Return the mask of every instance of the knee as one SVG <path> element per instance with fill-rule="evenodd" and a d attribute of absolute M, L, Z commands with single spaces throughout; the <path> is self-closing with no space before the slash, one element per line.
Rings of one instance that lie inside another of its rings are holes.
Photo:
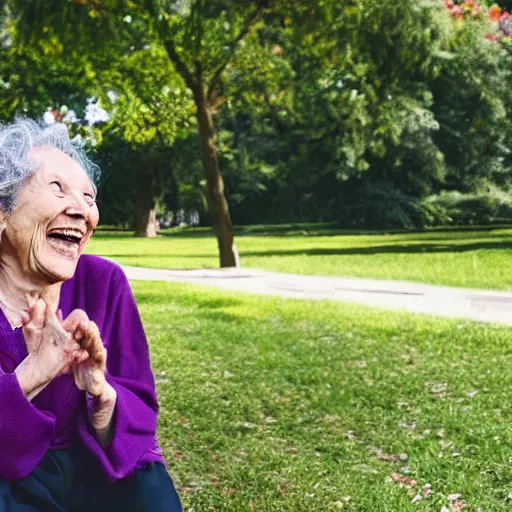
<path fill-rule="evenodd" d="M 168 473 L 164 465 L 160 463 L 150 463 L 136 472 L 136 492 L 137 512 L 182 512 L 182 508 L 179 497 L 171 478 Z"/>

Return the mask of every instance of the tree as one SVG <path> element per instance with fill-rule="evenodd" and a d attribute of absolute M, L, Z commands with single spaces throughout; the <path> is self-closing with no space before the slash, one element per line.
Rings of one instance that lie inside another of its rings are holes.
<path fill-rule="evenodd" d="M 161 199 L 171 176 L 170 149 L 182 132 L 191 126 L 190 118 L 193 114 L 192 103 L 180 77 L 175 73 L 166 56 L 164 49 L 158 44 L 152 44 L 126 54 L 113 63 L 111 68 L 102 72 L 98 78 L 102 88 L 97 88 L 97 93 L 102 96 L 105 103 L 111 101 L 112 115 L 105 131 L 105 150 L 97 150 L 111 156 L 103 165 L 109 172 L 103 179 L 104 184 L 112 191 L 111 182 L 125 185 L 120 188 L 126 196 L 133 197 L 136 236 L 153 237 L 157 235 L 156 201 Z M 120 145 L 119 151 L 114 147 Z"/>
<path fill-rule="evenodd" d="M 93 40 L 98 50 L 100 40 L 109 41 L 111 57 L 116 40 L 126 47 L 126 40 L 135 38 L 124 21 L 133 19 L 143 23 L 151 22 L 170 59 L 192 93 L 196 109 L 196 116 L 200 135 L 209 211 L 218 240 L 221 266 L 226 267 L 237 265 L 233 240 L 233 230 L 219 162 L 214 119 L 215 110 L 224 100 L 222 93 L 223 75 L 228 69 L 247 35 L 256 30 L 267 3 L 263 0 L 248 0 L 242 3 L 231 0 L 218 0 L 214 2 L 206 0 L 146 0 L 142 2 L 128 2 L 121 0 L 74 0 L 65 4 L 56 0 L 10 0 L 22 13 L 24 26 L 28 37 L 33 39 L 36 33 L 41 34 L 43 28 L 51 34 L 58 33 L 62 44 L 77 50 L 79 46 L 91 48 Z M 98 62 L 97 52 L 90 51 L 91 62 Z M 73 33 L 68 29 L 74 27 Z"/>
<path fill-rule="evenodd" d="M 169 170 L 171 164 L 164 165 L 162 158 L 181 131 L 189 126 L 192 113 L 191 103 L 182 80 L 176 73 L 164 50 L 151 30 L 147 17 L 140 16 L 134 21 L 128 16 L 114 16 L 115 10 L 124 4 L 115 0 L 83 2 L 54 5 L 51 0 L 20 2 L 12 0 L 11 5 L 13 32 L 17 35 L 13 49 L 15 56 L 22 48 L 25 54 L 38 57 L 32 59 L 39 67 L 44 78 L 37 85 L 39 89 L 48 83 L 48 94 L 39 95 L 45 103 L 39 101 L 35 110 L 28 113 L 39 117 L 49 104 L 58 110 L 63 103 L 79 111 L 78 103 L 83 103 L 86 96 L 96 96 L 110 109 L 110 121 L 102 130 L 108 139 L 103 153 L 114 155 L 123 162 L 123 166 L 103 160 L 105 171 L 101 183 L 119 199 L 120 190 L 126 194 L 128 201 L 119 201 L 133 206 L 136 234 L 140 236 L 156 236 L 156 218 L 155 203 L 164 191 L 165 169 Z M 19 85 L 15 95 L 10 95 L 14 103 L 10 115 L 24 105 L 31 96 L 21 89 L 35 70 L 31 68 L 22 81 L 18 73 L 10 75 L 19 78 L 13 85 Z M 24 60 L 13 58 L 9 68 L 12 73 Z M 98 33 L 97 51 L 90 51 L 89 45 Z M 44 77 L 45 64 L 48 71 L 61 71 L 63 79 L 50 73 Z M 69 86 L 71 91 L 61 90 L 60 81 Z M 114 139 L 121 148 L 118 152 L 113 148 Z M 78 75 L 80 79 L 73 85 L 72 79 Z M 112 182 L 117 184 L 115 190 L 110 186 Z M 101 157 L 101 146 L 96 148 Z M 118 179 L 117 174 L 123 174 L 123 179 Z"/>
<path fill-rule="evenodd" d="M 28 42 L 21 37 L 17 14 L 4 4 L 0 13 L 0 120 L 11 121 L 15 114 L 24 114 L 39 118 L 48 106 L 65 103 L 73 106 L 84 102 L 86 84 L 92 72 L 85 59 L 75 56 L 67 55 L 65 59 L 63 46 L 54 38 L 45 38 Z"/>
<path fill-rule="evenodd" d="M 242 3 L 228 0 L 213 2 L 206 0 L 183 0 L 179 2 L 164 0 L 150 0 L 148 4 L 158 33 L 170 59 L 192 93 L 196 109 L 207 189 L 207 197 L 209 210 L 217 237 L 220 256 L 220 267 L 237 266 L 237 258 L 235 253 L 232 223 L 225 194 L 223 177 L 220 170 L 214 115 L 216 106 L 226 100 L 222 96 L 222 82 L 223 74 L 230 66 L 245 38 L 256 28 L 263 12 L 264 2 L 248 0 Z"/>
<path fill-rule="evenodd" d="M 440 129 L 435 138 L 436 143 L 445 155 L 447 179 L 446 188 L 463 192 L 473 192 L 494 183 L 504 186 L 510 183 L 512 167 L 510 162 L 512 129 L 510 110 L 512 99 L 509 84 L 512 77 L 512 55 L 504 49 L 500 38 L 494 38 L 493 30 L 498 33 L 497 23 L 489 23 L 487 10 L 482 9 L 481 15 L 471 17 L 471 11 L 463 17 L 453 16 L 452 26 L 445 59 L 438 75 L 429 85 L 434 97 L 433 113 L 440 124 Z M 497 20 L 502 13 L 497 8 Z"/>

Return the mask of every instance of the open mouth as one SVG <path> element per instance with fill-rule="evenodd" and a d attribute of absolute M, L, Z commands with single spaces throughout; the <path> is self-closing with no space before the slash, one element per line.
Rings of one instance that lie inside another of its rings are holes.
<path fill-rule="evenodd" d="M 47 238 L 49 243 L 56 251 L 65 256 L 72 257 L 76 256 L 82 241 L 85 235 L 85 233 L 78 229 L 74 228 L 55 228 L 48 231 Z"/>

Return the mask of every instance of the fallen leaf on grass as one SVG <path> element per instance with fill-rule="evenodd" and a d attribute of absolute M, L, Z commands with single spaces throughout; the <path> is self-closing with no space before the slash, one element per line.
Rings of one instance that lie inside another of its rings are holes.
<path fill-rule="evenodd" d="M 443 507 L 445 508 L 447 512 L 458 512 L 466 508 L 466 505 L 462 499 L 462 495 L 458 493 L 448 494 L 447 498 L 450 503 L 449 508 Z"/>
<path fill-rule="evenodd" d="M 401 453 L 397 455 L 387 453 L 378 448 L 372 447 L 370 449 L 371 453 L 375 454 L 376 458 L 385 462 L 397 462 L 395 461 L 408 462 L 408 453 Z"/>
<path fill-rule="evenodd" d="M 397 460 L 397 456 L 392 454 L 387 453 L 377 448 L 371 448 L 370 451 L 375 454 L 376 458 L 385 462 L 396 462 Z"/>
<path fill-rule="evenodd" d="M 375 468 L 367 464 L 360 464 L 355 466 L 354 465 L 354 470 L 358 471 L 362 473 L 377 474 L 378 470 Z"/>
<path fill-rule="evenodd" d="M 391 478 L 397 483 L 407 486 L 413 486 L 417 484 L 416 480 L 414 480 L 404 475 L 399 474 L 399 473 L 394 472 L 391 474 Z"/>
<path fill-rule="evenodd" d="M 235 424 L 238 426 L 240 426 L 247 429 L 252 429 L 259 428 L 259 425 L 250 422 L 244 421 L 246 422 L 236 422 Z"/>
<path fill-rule="evenodd" d="M 355 431 L 350 430 L 346 433 L 346 437 L 347 437 L 349 441 L 355 441 L 357 438 L 354 432 Z"/>
<path fill-rule="evenodd" d="M 349 361 L 345 363 L 345 366 L 348 368 L 355 368 L 362 369 L 367 367 L 367 363 L 365 360 L 362 360 L 358 361 Z"/>
<path fill-rule="evenodd" d="M 343 508 L 351 501 L 351 497 L 350 496 L 346 496 L 342 498 L 341 499 L 332 503 L 332 505 L 336 507 L 337 508 Z"/>
<path fill-rule="evenodd" d="M 404 422 L 399 423 L 399 425 L 402 428 L 410 430 L 414 430 L 417 428 L 417 424 L 414 422 L 410 423 Z"/>

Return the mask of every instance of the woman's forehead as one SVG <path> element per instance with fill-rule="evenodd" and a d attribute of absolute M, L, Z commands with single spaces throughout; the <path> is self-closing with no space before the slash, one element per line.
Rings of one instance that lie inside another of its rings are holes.
<path fill-rule="evenodd" d="M 30 150 L 28 155 L 28 159 L 36 164 L 38 168 L 37 174 L 42 177 L 48 177 L 53 176 L 70 181 L 76 184 L 81 182 L 91 184 L 90 180 L 85 171 L 80 164 L 64 153 L 57 149 L 49 147 L 37 147 Z"/>

